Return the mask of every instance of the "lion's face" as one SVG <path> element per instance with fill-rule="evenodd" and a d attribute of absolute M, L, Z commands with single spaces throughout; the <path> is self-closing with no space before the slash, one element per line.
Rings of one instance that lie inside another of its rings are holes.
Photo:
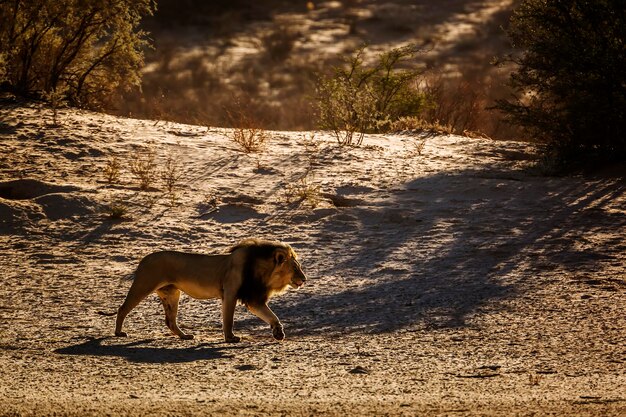
<path fill-rule="evenodd" d="M 277 249 L 274 255 L 275 266 L 272 275 L 273 281 L 277 283 L 279 287 L 283 288 L 290 286 L 293 288 L 298 288 L 304 285 L 307 278 L 302 269 L 299 261 L 297 260 L 295 252 L 291 248 L 287 249 Z"/>

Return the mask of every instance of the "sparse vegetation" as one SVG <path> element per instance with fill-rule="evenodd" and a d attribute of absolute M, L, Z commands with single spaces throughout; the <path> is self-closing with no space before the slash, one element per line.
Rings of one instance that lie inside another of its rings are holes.
<path fill-rule="evenodd" d="M 263 128 L 249 126 L 247 127 L 243 127 L 233 128 L 231 135 L 232 140 L 239 145 L 242 151 L 246 153 L 257 152 L 264 148 L 269 138 L 269 134 Z"/>
<path fill-rule="evenodd" d="M 203 203 L 202 201 L 198 206 L 199 215 L 196 217 L 201 218 L 214 212 L 217 210 L 221 202 L 221 200 L 217 194 L 213 192 L 205 194 Z"/>
<path fill-rule="evenodd" d="M 513 44 L 522 54 L 512 60 L 518 67 L 511 77 L 511 83 L 517 93 L 514 99 L 499 102 L 499 108 L 506 113 L 510 121 L 525 128 L 532 138 L 545 145 L 546 154 L 557 161 L 558 165 L 565 167 L 604 161 L 623 161 L 626 157 L 626 61 L 624 50 L 626 39 L 626 9 L 622 0 L 600 0 L 592 2 L 580 0 L 525 0 L 515 12 L 508 34 Z"/>
<path fill-rule="evenodd" d="M 131 156 L 129 163 L 130 170 L 131 172 L 138 182 L 139 189 L 144 191 L 149 189 L 153 185 L 157 175 L 156 152 L 153 146 L 149 146 L 136 149 L 134 153 Z"/>
<path fill-rule="evenodd" d="M 485 113 L 486 101 L 484 94 L 484 88 L 477 82 L 461 78 L 447 79 L 440 75 L 430 77 L 425 79 L 422 88 L 428 98 L 429 102 L 421 116 L 425 120 L 430 123 L 447 127 L 450 133 L 461 134 L 467 131 L 478 131 L 484 123 L 480 122 Z"/>
<path fill-rule="evenodd" d="M 389 130 L 394 132 L 407 131 L 415 131 L 426 134 L 427 136 L 443 134 L 450 134 L 454 133 L 453 126 L 441 124 L 437 119 L 433 122 L 427 121 L 420 117 L 404 117 L 397 120 L 392 123 Z"/>
<path fill-rule="evenodd" d="M 423 72 L 419 69 L 399 69 L 418 53 L 418 49 L 413 45 L 394 49 L 379 55 L 374 66 L 369 67 L 364 64 L 365 47 L 361 48 L 342 66 L 333 67 L 333 75 L 323 76 L 319 79 L 317 87 L 317 97 L 318 117 L 320 128 L 330 130 L 340 145 L 361 145 L 364 133 L 371 132 L 386 131 L 398 118 L 418 115 L 426 104 L 426 96 L 418 90 L 418 79 Z"/>
<path fill-rule="evenodd" d="M 249 104 L 244 104 L 237 98 L 235 109 L 228 112 L 229 117 L 234 128 L 231 130 L 230 137 L 240 148 L 245 153 L 257 152 L 261 150 L 265 147 L 270 136 L 266 130 L 261 127 L 262 123 L 253 116 L 248 110 Z"/>
<path fill-rule="evenodd" d="M 290 204 L 295 202 L 308 204 L 312 208 L 317 207 L 322 200 L 321 186 L 315 180 L 315 165 L 319 162 L 320 144 L 316 141 L 314 132 L 308 132 L 303 135 L 301 144 L 304 146 L 304 156 L 306 157 L 307 163 L 305 171 L 295 182 L 288 184 L 285 190 L 286 203 Z"/>
<path fill-rule="evenodd" d="M 59 126 L 58 117 L 58 109 L 66 103 L 65 95 L 66 93 L 66 89 L 59 89 L 55 88 L 43 94 L 44 99 L 50 104 L 52 112 L 52 120 L 53 126 Z"/>
<path fill-rule="evenodd" d="M 308 169 L 312 171 L 314 164 L 318 162 L 319 155 L 320 151 L 320 145 L 316 138 L 316 132 L 306 132 L 303 136 L 301 144 L 304 146 L 304 153 L 307 159 L 308 165 Z"/>
<path fill-rule="evenodd" d="M 317 207 L 322 200 L 321 187 L 315 182 L 313 173 L 308 169 L 295 183 L 289 184 L 286 188 L 286 197 L 288 203 L 298 202 L 299 203 L 305 203 L 313 208 Z"/>
<path fill-rule="evenodd" d="M 105 209 L 107 215 L 109 219 L 118 220 L 123 219 L 127 215 L 129 210 L 128 205 L 124 202 L 119 201 L 115 201 L 107 205 Z"/>
<path fill-rule="evenodd" d="M 183 174 L 180 161 L 173 155 L 169 153 L 164 163 L 161 172 L 161 178 L 165 186 L 171 206 L 175 204 L 177 199 L 176 190 L 182 178 Z"/>
<path fill-rule="evenodd" d="M 108 159 L 106 164 L 103 169 L 103 173 L 105 177 L 106 182 L 109 184 L 117 184 L 120 180 L 121 168 L 121 164 L 116 156 L 113 156 Z"/>
<path fill-rule="evenodd" d="M 141 90 L 135 89 L 120 96 L 109 110 L 119 114 L 214 126 L 235 127 L 232 120 L 233 96 L 245 95 L 252 104 L 245 111 L 259 123 L 258 128 L 280 130 L 311 130 L 319 127 L 314 113 L 316 80 L 321 72 L 336 65 L 343 55 L 324 54 L 314 50 L 308 24 L 336 19 L 344 25 L 350 36 L 338 40 L 343 48 L 365 39 L 358 9 L 376 7 L 356 2 L 341 2 L 344 7 L 334 8 L 331 15 L 303 16 L 304 6 L 279 2 L 248 3 L 188 2 L 184 11 L 174 1 L 159 1 L 155 16 L 146 20 L 145 28 L 151 31 L 157 48 L 146 51 L 151 70 L 143 73 Z M 430 84 L 440 80 L 440 98 L 428 100 L 419 116 L 430 122 L 451 125 L 455 133 L 474 132 L 496 138 L 520 138 L 519 131 L 502 121 L 498 114 L 488 110 L 497 98 L 510 94 L 504 86 L 505 70 L 490 66 L 486 58 L 483 62 L 475 56 L 490 57 L 504 48 L 502 27 L 508 18 L 508 6 L 502 6 L 507 11 L 488 23 L 488 30 L 475 38 L 462 40 L 454 49 L 454 55 L 432 59 L 432 54 L 424 55 L 423 64 L 434 68 L 433 73 L 441 75 L 427 77 Z M 376 26 L 385 26 L 385 20 L 393 19 L 393 31 L 399 38 L 390 42 L 398 44 L 400 37 L 415 35 L 416 22 L 423 18 L 401 14 L 377 18 Z M 180 27 L 181 40 L 189 30 L 206 34 L 204 46 L 191 54 L 184 53 L 171 33 L 171 26 Z M 389 123 L 377 123 L 377 131 L 384 131 Z M 409 62 L 403 62 L 398 68 L 411 69 Z M 327 6 L 317 5 L 308 11 L 323 9 Z M 415 40 L 427 41 L 419 32 Z M 246 51 L 237 50 L 241 44 L 246 44 Z M 482 42 L 481 36 L 489 36 L 489 42 Z M 463 62 L 456 62 L 458 52 Z M 418 91 L 427 87 L 421 82 Z"/>
<path fill-rule="evenodd" d="M 426 143 L 426 139 L 418 137 L 418 138 L 413 137 L 409 139 L 409 146 L 410 148 L 408 152 L 410 156 L 421 156 L 422 153 Z"/>

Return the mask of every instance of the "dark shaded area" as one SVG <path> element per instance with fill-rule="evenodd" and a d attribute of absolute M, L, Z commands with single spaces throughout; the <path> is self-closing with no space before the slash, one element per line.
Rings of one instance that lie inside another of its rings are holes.
<path fill-rule="evenodd" d="M 103 344 L 104 340 L 112 339 L 108 337 L 91 339 L 82 343 L 54 350 L 55 353 L 66 355 L 97 356 L 119 357 L 135 363 L 180 363 L 227 358 L 234 357 L 232 355 L 224 353 L 236 348 L 232 346 L 229 347 L 211 343 L 201 343 L 195 346 L 180 348 L 168 348 L 151 346 L 153 339 L 147 339 L 120 344 L 110 345 Z"/>
<path fill-rule="evenodd" d="M 572 275 L 572 285 L 579 285 L 575 278 L 594 274 L 603 263 L 623 264 L 624 260 L 605 251 L 611 245 L 611 253 L 626 253 L 626 217 L 623 212 L 604 209 L 615 199 L 625 194 L 626 184 L 618 178 L 598 179 L 585 182 L 570 178 L 518 177 L 510 172 L 467 170 L 451 174 L 445 173 L 415 180 L 394 191 L 389 200 L 372 207 L 357 207 L 344 210 L 342 216 L 353 213 L 352 222 L 330 217 L 317 235 L 316 259 L 302 259 L 304 269 L 314 281 L 316 276 L 335 276 L 352 288 L 336 293 L 332 288 L 313 289 L 308 298 L 299 294 L 287 305 L 278 298 L 270 303 L 277 315 L 285 322 L 288 335 L 306 334 L 364 332 L 383 333 L 407 329 L 452 328 L 472 325 L 472 316 L 503 308 L 499 301 L 519 297 L 531 297 L 550 277 L 549 271 L 561 271 Z M 625 285 L 624 278 L 599 276 L 604 291 L 619 291 Z M 333 263 L 332 251 L 349 251 L 349 259 L 339 264 Z M 594 238 L 611 231 L 618 232 L 600 242 Z M 439 250 L 429 252 L 434 239 L 442 243 Z"/>
<path fill-rule="evenodd" d="M 46 195 L 56 193 L 60 193 L 80 190 L 80 188 L 72 186 L 60 186 L 33 179 L 20 179 L 18 180 L 13 180 L 0 182 L 0 197 L 10 200 L 23 200 L 32 199 Z"/>
<path fill-rule="evenodd" d="M 246 0 L 158 0 L 158 5 L 154 16 L 145 20 L 145 24 L 148 28 L 155 27 L 171 27 L 177 25 L 197 25 L 201 26 L 213 23 L 229 16 L 245 21 L 263 20 L 270 19 L 272 14 L 277 11 L 294 8 L 302 12 L 306 10 L 306 2 L 299 2 L 294 6 L 294 2 L 283 0 L 267 0 L 262 2 Z M 216 28 L 206 27 L 210 31 Z"/>

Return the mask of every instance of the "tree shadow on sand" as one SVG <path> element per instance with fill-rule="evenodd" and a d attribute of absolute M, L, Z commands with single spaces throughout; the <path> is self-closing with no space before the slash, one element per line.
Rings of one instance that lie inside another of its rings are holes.
<path fill-rule="evenodd" d="M 148 339 L 119 344 L 103 344 L 103 342 L 113 338 L 107 337 L 93 338 L 81 343 L 57 349 L 53 352 L 65 355 L 94 356 L 118 357 L 123 358 L 130 362 L 137 363 L 182 363 L 193 362 L 203 360 L 211 360 L 234 357 L 233 355 L 224 353 L 237 347 L 232 346 L 217 346 L 212 343 L 203 343 L 193 346 L 181 348 L 173 348 L 159 347 L 151 345 L 153 339 Z"/>
<path fill-rule="evenodd" d="M 611 209 L 611 202 L 626 194 L 626 184 L 616 179 L 546 178 L 493 170 L 468 170 L 455 173 L 444 173 L 414 180 L 391 192 L 389 197 L 369 206 L 345 208 L 339 215 L 327 218 L 316 235 L 315 256 L 302 260 L 311 277 L 326 277 L 324 286 L 294 296 L 271 304 L 279 317 L 283 317 L 291 334 L 347 333 L 362 332 L 380 333 L 408 329 L 451 328 L 472 325 L 472 317 L 504 308 L 500 300 L 530 296 L 558 271 L 560 276 L 567 275 L 566 283 L 582 276 L 592 276 L 605 266 L 622 262 L 615 254 L 625 251 L 626 216 L 623 211 Z M 342 290 L 334 292 L 332 280 L 336 281 Z M 349 252 L 349 257 L 333 255 Z"/>

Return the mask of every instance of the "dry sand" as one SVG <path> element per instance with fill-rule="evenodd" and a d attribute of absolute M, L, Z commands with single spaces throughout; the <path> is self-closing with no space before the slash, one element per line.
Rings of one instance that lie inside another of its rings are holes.
<path fill-rule="evenodd" d="M 0 118 L 0 415 L 609 415 L 626 415 L 626 239 L 626 186 L 622 177 L 551 177 L 539 174 L 527 144 L 450 136 L 428 137 L 420 156 L 414 146 L 422 139 L 416 134 L 366 136 L 363 148 L 337 148 L 328 134 L 317 133 L 313 147 L 307 133 L 272 132 L 269 146 L 260 154 L 239 153 L 227 130 L 160 122 L 127 119 L 66 109 L 59 113 L 60 126 L 51 126 L 51 110 L 4 102 Z M 197 338 L 184 342 L 168 333 L 157 297 L 147 299 L 127 317 L 128 338 L 112 338 L 114 318 L 99 314 L 116 311 L 129 286 L 128 276 L 145 254 L 162 249 L 217 253 L 249 235 L 284 240 L 296 247 L 310 280 L 305 287 L 271 300 L 271 306 L 284 323 L 287 340 L 275 343 L 267 326 L 240 306 L 236 312 L 235 331 L 245 338 L 241 344 L 224 344 L 221 338 L 219 301 L 182 298 L 179 319 Z M 162 166 L 168 155 L 180 162 L 184 173 L 173 205 L 159 178 L 148 192 L 139 190 L 128 169 L 131 159 L 140 157 L 148 141 Z M 103 168 L 114 155 L 122 165 L 122 179 L 112 186 L 104 181 Z M 306 171 L 310 194 L 323 197 L 316 209 L 294 196 Z M 127 206 L 126 220 L 107 219 L 106 209 L 114 202 Z"/>

